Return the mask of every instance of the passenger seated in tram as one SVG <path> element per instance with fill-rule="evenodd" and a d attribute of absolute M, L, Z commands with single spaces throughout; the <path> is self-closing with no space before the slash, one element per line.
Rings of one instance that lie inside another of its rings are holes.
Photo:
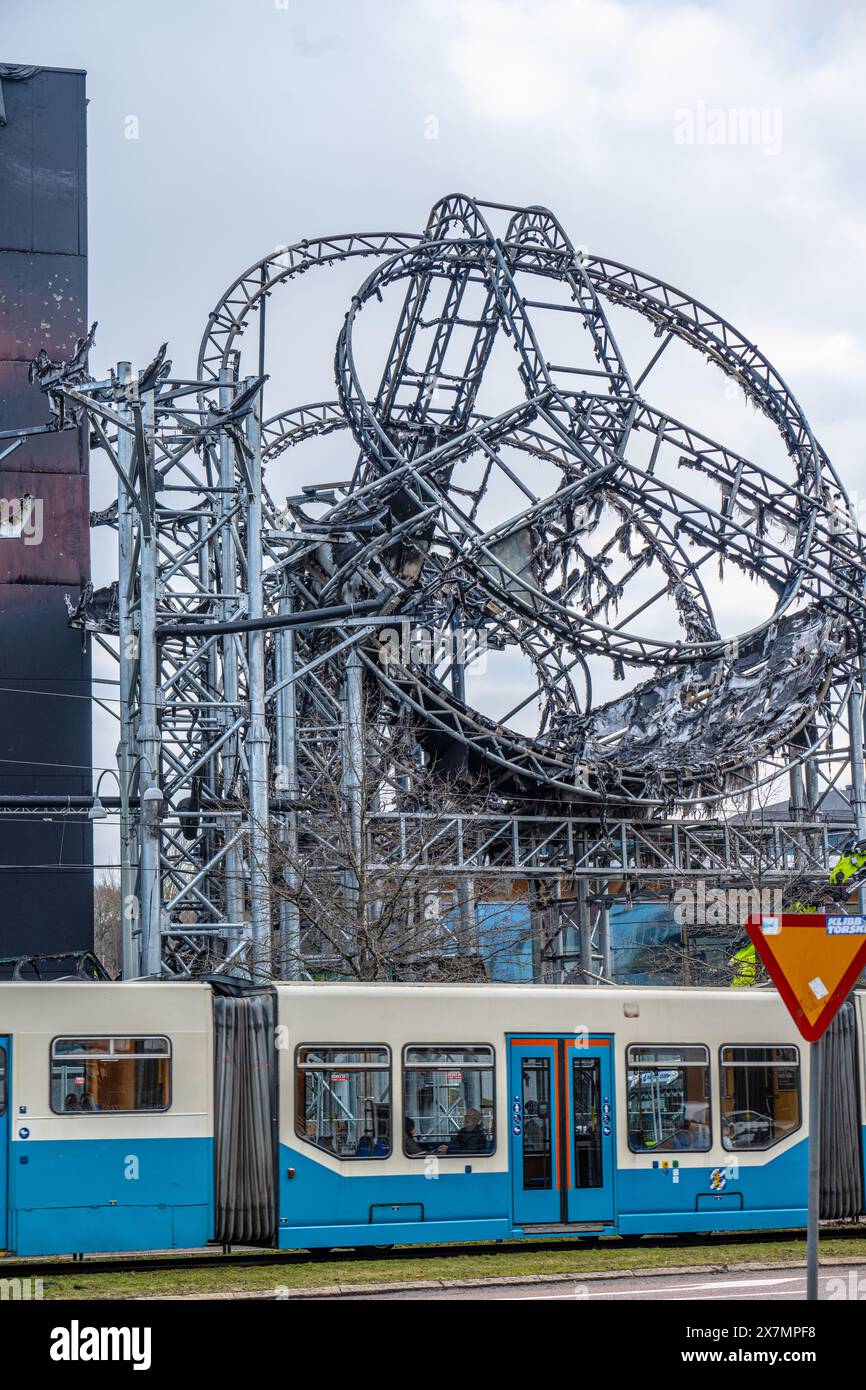
<path fill-rule="evenodd" d="M 440 1145 L 436 1151 L 440 1154 L 483 1153 L 489 1149 L 490 1140 L 481 1123 L 481 1113 L 476 1109 L 471 1107 L 466 1110 L 462 1128 L 455 1133 L 447 1145 Z"/>
<path fill-rule="evenodd" d="M 684 1116 L 681 1124 L 673 1138 L 671 1148 L 678 1149 L 707 1150 L 710 1146 L 710 1130 L 708 1125 L 705 1121 L 706 1111 L 699 1110 L 694 1114 Z"/>
<path fill-rule="evenodd" d="M 404 1148 L 406 1153 L 410 1155 L 415 1155 L 427 1152 L 424 1146 L 418 1142 L 415 1136 L 415 1122 L 412 1118 L 406 1117 L 404 1124 Z"/>

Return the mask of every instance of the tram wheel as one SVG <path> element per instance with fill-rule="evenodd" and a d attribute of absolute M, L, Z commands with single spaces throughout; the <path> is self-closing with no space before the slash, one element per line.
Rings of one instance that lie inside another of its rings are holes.
<path fill-rule="evenodd" d="M 309 1248 L 307 1252 L 313 1260 L 324 1259 L 333 1253 L 333 1247 L 319 1247 L 317 1248 Z"/>
<path fill-rule="evenodd" d="M 636 1246 L 644 1238 L 643 1233 L 638 1234 L 626 1234 L 619 1237 L 622 1243 L 627 1246 Z"/>

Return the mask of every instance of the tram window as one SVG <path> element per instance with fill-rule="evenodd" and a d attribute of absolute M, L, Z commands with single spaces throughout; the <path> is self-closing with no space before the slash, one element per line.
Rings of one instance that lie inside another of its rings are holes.
<path fill-rule="evenodd" d="M 5 1048 L 0 1047 L 0 1115 L 5 1114 L 7 1099 L 6 1093 L 7 1089 L 6 1068 L 7 1070 L 7 1058 Z"/>
<path fill-rule="evenodd" d="M 380 1159 L 388 1157 L 392 1151 L 390 1050 L 385 1046 L 348 1045 L 327 1046 L 301 1045 L 296 1052 L 296 1134 L 307 1142 L 341 1159 Z"/>
<path fill-rule="evenodd" d="M 548 1056 L 522 1058 L 521 1081 L 523 1124 L 523 1186 L 525 1190 L 549 1190 L 553 1184 L 550 1081 L 551 1065 Z"/>
<path fill-rule="evenodd" d="M 603 1187 L 602 1156 L 601 1088 L 600 1065 L 598 1059 L 575 1057 L 572 1061 L 574 1170 L 574 1187 L 579 1188 Z"/>
<path fill-rule="evenodd" d="M 406 1046 L 403 1058 L 404 1154 L 420 1158 L 432 1153 L 442 1156 L 489 1155 L 495 1151 L 495 1079 L 494 1048 L 488 1045 L 431 1045 Z"/>
<path fill-rule="evenodd" d="M 724 1147 L 729 1150 L 762 1150 L 771 1147 L 798 1129 L 801 1123 L 799 1053 L 795 1046 L 750 1046 L 725 1046 L 721 1047 L 722 1137 Z"/>
<path fill-rule="evenodd" d="M 679 1150 L 702 1152 L 711 1148 L 709 1049 L 702 1045 L 634 1045 L 627 1049 L 628 1128 L 630 1150 L 640 1153 Z"/>
<path fill-rule="evenodd" d="M 138 1037 L 56 1038 L 51 1045 L 51 1108 L 57 1114 L 83 1113 L 160 1112 L 169 1109 L 171 1082 L 171 1047 L 166 1037 Z"/>

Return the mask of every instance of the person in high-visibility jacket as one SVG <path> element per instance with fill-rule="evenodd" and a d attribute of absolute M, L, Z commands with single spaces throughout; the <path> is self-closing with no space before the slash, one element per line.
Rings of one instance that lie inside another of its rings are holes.
<path fill-rule="evenodd" d="M 866 840 L 852 833 L 840 847 L 838 860 L 831 870 L 826 881 L 829 886 L 829 896 L 832 901 L 844 903 L 866 878 Z M 803 875 L 792 887 L 793 898 L 785 904 L 784 911 L 797 914 L 804 913 L 816 913 L 822 910 L 822 904 L 828 895 L 822 891 L 822 883 L 812 875 Z M 811 895 L 817 890 L 816 897 Z"/>
<path fill-rule="evenodd" d="M 751 942 L 735 953 L 728 963 L 735 968 L 735 973 L 731 981 L 731 987 L 747 987 L 755 984 L 757 976 L 757 956 L 755 944 Z"/>
<path fill-rule="evenodd" d="M 840 848 L 840 857 L 829 876 L 829 882 L 839 888 L 846 884 L 849 889 L 854 887 L 866 868 L 866 842 L 855 835 L 851 835 Z"/>

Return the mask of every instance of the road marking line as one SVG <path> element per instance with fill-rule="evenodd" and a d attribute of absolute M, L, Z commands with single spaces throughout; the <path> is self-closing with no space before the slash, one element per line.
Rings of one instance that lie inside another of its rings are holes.
<path fill-rule="evenodd" d="M 740 1289 L 761 1288 L 766 1291 L 767 1296 L 771 1296 L 771 1286 L 783 1284 L 798 1284 L 805 1288 L 805 1281 L 802 1275 L 763 1279 L 745 1279 L 721 1283 L 715 1282 L 692 1285 L 665 1284 L 662 1288 L 650 1286 L 642 1286 L 638 1288 L 616 1289 L 607 1290 L 602 1294 L 589 1290 L 588 1298 L 638 1297 L 642 1295 L 659 1296 L 705 1290 L 714 1290 L 716 1298 L 724 1298 L 718 1291 L 724 1289 Z M 586 1295 L 570 1294 L 535 1295 L 535 1301 L 557 1301 L 574 1300 L 585 1301 Z M 519 1301 L 522 1297 L 533 1298 L 532 1292 L 525 1295 L 510 1295 L 507 1301 Z M 789 1290 L 775 1289 L 774 1293 L 781 1294 Z"/>
<path fill-rule="evenodd" d="M 767 1287 L 780 1284 L 802 1281 L 802 1276 L 786 1276 L 781 1278 L 753 1279 L 745 1279 L 726 1282 L 710 1282 L 692 1285 L 667 1284 L 660 1288 L 642 1285 L 639 1289 L 611 1290 L 616 1296 L 627 1296 L 636 1292 L 671 1292 L 691 1290 L 757 1287 Z"/>
<path fill-rule="evenodd" d="M 574 1294 L 544 1295 L 536 1295 L 531 1292 L 521 1295 L 509 1295 L 505 1301 L 578 1301 L 605 1300 L 605 1293 L 591 1293 L 587 1296 Z M 668 1288 L 664 1290 L 645 1289 L 626 1291 L 633 1298 L 648 1296 L 658 1299 L 680 1291 Z M 796 1290 L 785 1289 L 767 1290 L 761 1297 L 783 1297 L 795 1292 L 805 1291 L 805 1282 Z M 704 1299 L 690 1301 L 737 1301 L 737 1295 L 725 1294 L 707 1295 Z M 746 1300 L 750 1295 L 744 1293 L 739 1296 L 740 1301 Z"/>

